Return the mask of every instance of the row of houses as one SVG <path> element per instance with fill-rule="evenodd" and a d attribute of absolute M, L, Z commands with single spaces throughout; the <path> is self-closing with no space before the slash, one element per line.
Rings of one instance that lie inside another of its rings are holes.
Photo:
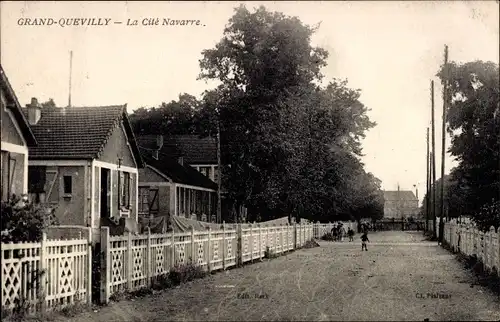
<path fill-rule="evenodd" d="M 218 174 L 216 141 L 212 138 L 200 138 L 196 136 L 165 137 L 160 135 L 135 137 L 126 109 L 126 105 L 90 107 L 42 107 L 35 97 L 25 108 L 21 106 L 2 67 L 1 69 L 1 150 L 2 200 L 6 200 L 13 195 L 28 195 L 31 201 L 47 204 L 55 209 L 55 213 L 61 224 L 90 227 L 98 231 L 101 226 L 125 226 L 130 230 L 138 230 L 137 224 L 140 218 L 165 217 L 172 215 L 206 221 L 215 221 L 218 187 L 216 183 Z"/>

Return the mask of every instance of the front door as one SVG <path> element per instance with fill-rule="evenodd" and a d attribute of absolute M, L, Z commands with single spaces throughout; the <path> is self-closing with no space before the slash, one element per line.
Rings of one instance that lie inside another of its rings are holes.
<path fill-rule="evenodd" d="M 101 191 L 100 195 L 101 207 L 100 211 L 101 215 L 101 217 L 108 218 L 110 217 L 110 171 L 109 169 L 101 168 Z"/>

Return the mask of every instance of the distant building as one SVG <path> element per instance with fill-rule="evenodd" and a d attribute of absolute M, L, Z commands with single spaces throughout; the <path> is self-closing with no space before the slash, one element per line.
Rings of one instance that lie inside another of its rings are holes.
<path fill-rule="evenodd" d="M 384 218 L 395 218 L 397 219 L 403 217 L 407 218 L 411 217 L 416 218 L 419 213 L 419 204 L 418 197 L 412 191 L 398 190 L 396 191 L 384 191 Z"/>

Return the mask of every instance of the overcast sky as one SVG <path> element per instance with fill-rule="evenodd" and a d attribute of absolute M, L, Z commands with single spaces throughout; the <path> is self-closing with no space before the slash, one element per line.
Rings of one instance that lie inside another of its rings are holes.
<path fill-rule="evenodd" d="M 22 105 L 29 103 L 31 97 L 36 97 L 41 101 L 53 98 L 58 105 L 67 105 L 68 98 L 69 50 L 74 51 L 72 102 L 73 106 L 127 104 L 130 112 L 141 106 L 153 106 L 176 99 L 180 93 L 200 94 L 214 85 L 197 80 L 201 50 L 214 47 L 222 35 L 223 29 L 239 2 L 177 2 L 171 3 L 149 2 L 3 2 L 1 6 L 1 62 Z M 440 164 L 442 102 L 440 85 L 435 75 L 443 59 L 444 44 L 448 44 L 450 60 L 462 62 L 479 60 L 499 62 L 499 5 L 496 1 L 438 2 L 423 1 L 381 2 L 262 2 L 268 9 L 299 17 L 305 24 L 322 23 L 312 42 L 330 51 L 328 65 L 323 71 L 327 79 L 347 77 L 350 87 L 362 89 L 361 101 L 372 110 L 369 115 L 379 125 L 368 133 L 363 143 L 366 168 L 382 180 L 384 190 L 397 189 L 398 182 L 402 189 L 413 189 L 414 183 L 418 185 L 421 199 L 425 190 L 426 166 L 426 128 L 430 122 L 430 79 L 436 80 L 437 164 Z M 19 18 L 89 18 L 111 19 L 108 26 L 19 26 Z M 144 18 L 200 20 L 200 26 L 140 26 Z M 126 26 L 127 19 L 139 20 L 139 26 Z M 248 2 L 247 9 L 259 6 L 259 2 Z M 446 158 L 446 173 L 450 170 L 451 158 Z"/>

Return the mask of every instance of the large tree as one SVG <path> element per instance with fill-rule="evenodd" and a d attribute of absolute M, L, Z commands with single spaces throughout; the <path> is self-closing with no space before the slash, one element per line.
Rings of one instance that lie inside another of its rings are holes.
<path fill-rule="evenodd" d="M 450 207 L 453 211 L 479 218 L 484 218 L 484 207 L 490 209 L 488 205 L 497 205 L 496 201 L 500 199 L 500 99 L 499 68 L 497 64 L 490 62 L 475 61 L 463 64 L 453 62 L 441 67 L 438 77 L 449 82 L 449 99 L 450 103 L 447 115 L 447 129 L 452 137 L 450 152 L 460 164 L 450 173 L 452 184 L 449 189 Z M 500 221 L 494 225 L 499 226 Z"/>
<path fill-rule="evenodd" d="M 320 86 L 322 78 L 320 70 L 326 64 L 327 52 L 311 45 L 310 40 L 316 28 L 304 25 L 299 19 L 268 11 L 262 6 L 252 13 L 243 6 L 239 6 L 225 29 L 223 39 L 212 49 L 205 50 L 200 62 L 202 79 L 217 79 L 223 84 L 205 96 L 204 115 L 217 115 L 216 120 L 220 124 L 222 152 L 223 174 L 232 197 L 250 208 L 251 215 L 271 218 L 288 213 L 313 219 L 320 214 L 324 216 L 346 214 L 354 208 L 354 203 L 369 203 L 368 195 L 356 201 L 348 201 L 349 197 L 345 192 L 354 185 L 365 174 L 362 165 L 357 158 L 361 155 L 360 141 L 366 130 L 375 125 L 366 116 L 367 109 L 359 100 L 359 91 L 349 89 L 346 82 L 334 80 L 326 86 Z"/>
<path fill-rule="evenodd" d="M 168 103 L 163 102 L 159 107 L 154 107 L 148 108 L 142 107 L 136 110 L 130 115 L 130 119 L 135 132 L 139 134 L 162 134 L 166 135 L 191 134 L 196 132 L 198 120 L 196 116 L 200 107 L 201 102 L 197 98 L 192 95 L 184 93 L 180 95 L 178 100 L 174 100 Z"/>

